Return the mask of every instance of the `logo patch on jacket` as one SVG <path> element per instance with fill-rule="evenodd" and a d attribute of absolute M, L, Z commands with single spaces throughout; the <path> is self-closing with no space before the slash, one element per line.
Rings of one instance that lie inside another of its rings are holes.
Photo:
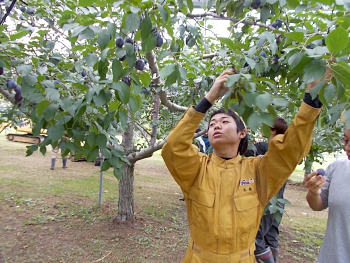
<path fill-rule="evenodd" d="M 248 180 L 242 179 L 240 183 L 240 185 L 249 185 L 254 183 L 254 178 L 249 178 Z"/>

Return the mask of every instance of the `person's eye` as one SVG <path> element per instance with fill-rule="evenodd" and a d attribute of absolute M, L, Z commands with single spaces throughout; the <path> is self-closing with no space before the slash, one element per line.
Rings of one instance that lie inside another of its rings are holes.
<path fill-rule="evenodd" d="M 210 123 L 209 126 L 209 127 L 213 127 L 214 125 L 214 123 Z"/>
<path fill-rule="evenodd" d="M 224 121 L 222 122 L 224 123 L 228 123 L 228 121 L 226 120 Z"/>

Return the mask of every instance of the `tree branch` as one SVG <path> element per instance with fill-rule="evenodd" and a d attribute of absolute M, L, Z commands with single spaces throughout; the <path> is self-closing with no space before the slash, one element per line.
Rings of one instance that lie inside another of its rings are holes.
<path fill-rule="evenodd" d="M 146 60 L 147 58 L 149 64 L 149 68 L 150 68 L 153 81 L 152 82 L 156 84 L 161 84 L 161 82 L 159 74 L 159 70 L 154 53 L 151 51 L 146 54 Z M 165 91 L 161 91 L 159 92 L 158 92 L 160 100 L 161 103 L 165 106 L 175 111 L 185 112 L 187 109 L 187 107 L 184 107 L 168 101 L 166 92 Z"/>
<path fill-rule="evenodd" d="M 255 22 L 256 21 L 250 22 L 252 21 L 243 21 L 235 18 L 227 17 L 226 17 L 222 15 L 217 15 L 216 13 L 210 12 L 204 12 L 206 13 L 191 14 L 187 14 L 186 17 L 190 18 L 194 18 L 192 19 L 199 17 L 201 18 L 206 17 L 210 17 L 208 16 L 215 18 L 219 20 L 226 20 L 231 21 L 237 23 L 239 22 L 244 24 L 253 25 L 270 29 L 275 29 L 271 26 L 267 25 Z"/>
<path fill-rule="evenodd" d="M 4 23 L 8 15 L 9 15 L 13 8 L 17 0 L 13 0 L 11 4 L 7 10 L 7 11 L 3 18 L 1 19 L 0 24 L 1 25 Z"/>
<path fill-rule="evenodd" d="M 145 158 L 151 157 L 155 151 L 160 150 L 162 147 L 166 142 L 168 138 L 167 136 L 163 141 L 159 141 L 157 142 L 153 145 L 152 146 L 140 151 L 141 152 L 135 152 L 128 155 L 127 156 L 128 161 L 132 163 Z M 193 138 L 196 138 L 203 135 L 203 134 L 207 132 L 206 129 L 204 129 L 197 133 L 195 133 Z"/>
<path fill-rule="evenodd" d="M 15 100 L 14 99 L 10 97 L 10 92 L 6 90 L 4 90 L 1 86 L 0 88 L 0 93 L 9 101 L 13 104 L 15 104 Z"/>

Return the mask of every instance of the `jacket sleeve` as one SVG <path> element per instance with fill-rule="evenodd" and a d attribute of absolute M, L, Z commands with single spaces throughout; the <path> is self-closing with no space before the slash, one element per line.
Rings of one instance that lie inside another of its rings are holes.
<path fill-rule="evenodd" d="M 170 133 L 167 141 L 162 148 L 162 157 L 168 169 L 178 184 L 179 184 L 183 191 L 188 193 L 195 180 L 200 168 L 200 159 L 205 155 L 198 152 L 198 148 L 192 144 L 194 133 L 205 114 L 198 112 L 191 107 L 186 112 Z"/>
<path fill-rule="evenodd" d="M 317 117 L 321 109 L 312 107 L 303 102 L 298 113 L 284 135 L 278 135 L 273 138 L 269 144 L 268 150 L 264 157 L 260 159 L 258 171 L 259 188 L 260 192 L 259 195 L 263 203 L 267 203 L 279 190 L 287 180 L 303 157 L 307 155 L 310 149 L 312 140 L 314 124 Z"/>

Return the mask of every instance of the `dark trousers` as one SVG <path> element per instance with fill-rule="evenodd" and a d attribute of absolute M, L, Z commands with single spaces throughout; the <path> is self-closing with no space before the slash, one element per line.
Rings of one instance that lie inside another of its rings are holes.
<path fill-rule="evenodd" d="M 255 253 L 256 255 L 262 253 L 267 250 L 265 249 L 268 247 L 279 247 L 278 243 L 279 227 L 280 223 L 275 220 L 275 214 L 271 214 L 268 210 L 266 213 L 267 214 L 262 216 L 260 227 L 259 226 L 258 232 L 255 239 L 256 247 Z M 286 184 L 285 183 L 278 193 L 278 198 L 282 199 Z M 280 204 L 281 207 L 284 208 L 284 204 Z"/>

